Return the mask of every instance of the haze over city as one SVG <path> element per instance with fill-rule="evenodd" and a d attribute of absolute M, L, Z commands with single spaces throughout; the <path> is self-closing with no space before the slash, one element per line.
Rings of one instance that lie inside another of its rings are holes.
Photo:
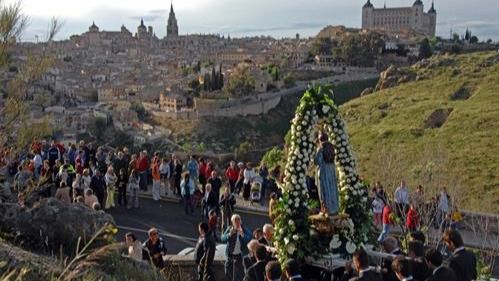
<path fill-rule="evenodd" d="M 332 1 L 316 0 L 305 1 L 265 0 L 246 1 L 242 0 L 190 0 L 188 1 L 174 1 L 174 7 L 180 26 L 180 34 L 208 33 L 221 34 L 236 37 L 267 35 L 278 37 L 293 37 L 297 32 L 304 36 L 315 36 L 325 25 L 344 25 L 350 27 L 360 27 L 361 7 L 365 1 L 337 0 Z M 50 0 L 45 1 L 26 0 L 22 2 L 24 12 L 30 17 L 30 24 L 23 36 L 23 41 L 34 41 L 36 36 L 42 39 L 46 33 L 49 20 L 53 15 L 65 23 L 56 39 L 65 39 L 74 34 L 80 34 L 86 31 L 93 21 L 103 30 L 118 30 L 122 24 L 134 30 L 142 17 L 146 25 L 153 26 L 157 36 L 161 38 L 166 34 L 166 22 L 170 5 L 170 1 L 149 0 L 145 1 L 117 0 L 100 1 L 96 0 L 80 1 Z M 434 2 L 439 18 L 437 24 L 437 35 L 447 38 L 452 30 L 462 35 L 467 27 L 481 39 L 499 40 L 499 3 L 495 0 L 468 1 L 462 0 L 440 0 Z M 372 0 L 374 7 L 381 7 L 386 3 L 387 8 L 411 5 L 412 0 Z M 430 7 L 431 1 L 425 0 L 425 10 Z M 5 2 L 10 4 L 14 0 L 9 0 Z"/>

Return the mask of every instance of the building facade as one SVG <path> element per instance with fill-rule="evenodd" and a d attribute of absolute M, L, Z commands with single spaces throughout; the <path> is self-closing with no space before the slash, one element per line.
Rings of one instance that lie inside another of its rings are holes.
<path fill-rule="evenodd" d="M 362 9 L 362 28 L 370 30 L 381 30 L 396 34 L 399 33 L 410 31 L 429 37 L 434 37 L 436 30 L 436 11 L 434 7 L 434 2 L 428 12 L 424 12 L 424 3 L 420 0 L 416 0 L 412 6 L 413 7 L 381 8 L 375 8 L 373 4 L 368 0 L 367 0 Z"/>

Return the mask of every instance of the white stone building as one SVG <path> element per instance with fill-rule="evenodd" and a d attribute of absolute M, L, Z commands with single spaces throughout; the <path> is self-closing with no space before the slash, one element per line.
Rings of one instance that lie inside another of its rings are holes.
<path fill-rule="evenodd" d="M 428 12 L 424 12 L 424 3 L 420 0 L 416 0 L 412 6 L 413 7 L 403 7 L 389 8 L 385 7 L 381 8 L 375 8 L 373 4 L 368 0 L 367 0 L 362 9 L 362 28 L 369 30 L 381 30 L 396 34 L 406 31 L 412 31 L 428 37 L 434 37 L 436 29 L 436 11 L 434 7 L 434 3 L 433 2 Z"/>

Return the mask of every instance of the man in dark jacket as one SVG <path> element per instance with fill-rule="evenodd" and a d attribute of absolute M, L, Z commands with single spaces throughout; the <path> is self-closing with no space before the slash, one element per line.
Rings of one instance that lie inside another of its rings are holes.
<path fill-rule="evenodd" d="M 425 281 L 431 274 L 431 272 L 426 263 L 424 259 L 424 246 L 421 242 L 417 241 L 410 241 L 408 244 L 408 256 L 412 259 L 411 262 L 413 273 L 413 277 L 417 280 Z"/>
<path fill-rule="evenodd" d="M 253 265 L 249 267 L 245 274 L 244 281 L 265 281 L 265 267 L 267 263 L 267 251 L 264 245 L 259 245 L 256 247 L 255 254 L 257 262 Z"/>
<path fill-rule="evenodd" d="M 427 281 L 457 281 L 457 278 L 453 270 L 443 265 L 443 259 L 442 254 L 438 251 L 433 248 L 427 251 L 425 256 L 425 260 L 429 268 L 432 272 L 430 277 L 425 280 Z"/>
<path fill-rule="evenodd" d="M 206 191 L 202 200 L 203 213 L 203 217 L 204 219 L 208 219 L 208 215 L 211 210 L 216 210 L 217 214 L 218 213 L 219 207 L 218 203 L 218 199 L 212 189 L 211 184 L 207 184 L 205 187 Z"/>
<path fill-rule="evenodd" d="M 213 193 L 214 192 L 217 201 L 217 205 L 219 203 L 220 193 L 220 192 L 222 185 L 222 181 L 215 170 L 213 171 L 212 171 L 210 176 L 208 180 L 208 183 L 211 184 L 212 188 Z"/>
<path fill-rule="evenodd" d="M 446 245 L 449 250 L 453 252 L 448 261 L 449 263 L 449 267 L 453 269 L 456 275 L 458 281 L 467 281 L 476 280 L 477 276 L 476 267 L 477 262 L 474 254 L 468 251 L 464 247 L 464 243 L 462 238 L 460 234 L 455 230 L 446 230 L 443 235 L 442 239 Z"/>
<path fill-rule="evenodd" d="M 300 273 L 300 266 L 298 262 L 294 259 L 290 259 L 286 262 L 285 267 L 285 273 L 289 281 L 304 281 Z"/>
<path fill-rule="evenodd" d="M 118 174 L 120 170 L 123 169 L 126 171 L 128 170 L 128 165 L 129 161 L 127 161 L 124 157 L 124 156 L 123 152 L 119 151 L 117 154 L 117 157 L 114 159 L 113 164 L 114 171 Z"/>
<path fill-rule="evenodd" d="M 163 256 L 167 254 L 167 249 L 165 244 L 163 240 L 159 235 L 157 228 L 152 228 L 148 231 L 149 239 L 143 243 L 143 247 L 148 253 L 150 259 L 155 266 L 160 269 L 164 268 L 164 263 Z"/>
<path fill-rule="evenodd" d="M 96 174 L 91 178 L 90 187 L 95 195 L 98 199 L 100 205 L 104 207 L 104 200 L 106 188 L 106 183 L 104 178 L 101 174 L 99 170 L 96 170 Z"/>
<path fill-rule="evenodd" d="M 247 273 L 248 269 L 257 262 L 256 257 L 256 248 L 261 244 L 255 239 L 254 239 L 250 241 L 247 246 L 248 250 L 248 254 L 243 257 L 243 262 L 244 272 Z"/>
<path fill-rule="evenodd" d="M 381 275 L 374 270 L 374 268 L 369 267 L 369 258 L 367 254 L 364 249 L 360 249 L 353 253 L 353 265 L 355 269 L 359 276 L 353 277 L 352 268 L 352 263 L 347 263 L 345 267 L 345 272 L 340 281 L 382 281 Z"/>
<path fill-rule="evenodd" d="M 55 142 L 56 141 L 53 141 L 49 150 L 48 151 L 48 158 L 50 167 L 53 167 L 56 161 L 57 160 L 61 160 L 61 155 L 60 151 L 57 146 Z"/>
<path fill-rule="evenodd" d="M 392 236 L 388 236 L 383 240 L 383 244 L 382 244 L 384 252 L 391 254 L 394 257 L 401 255 L 405 255 L 399 248 L 397 239 Z M 382 268 L 383 280 L 386 281 L 398 281 L 398 279 L 392 268 L 392 262 L 393 258 L 385 258 L 384 260 L 383 258 Z"/>
<path fill-rule="evenodd" d="M 195 260 L 197 265 L 198 271 L 198 281 L 215 281 L 212 269 L 215 252 L 216 248 L 215 246 L 215 242 L 212 235 L 207 235 L 208 231 L 208 224 L 204 222 L 199 224 L 198 229 L 200 235 L 195 249 Z"/>

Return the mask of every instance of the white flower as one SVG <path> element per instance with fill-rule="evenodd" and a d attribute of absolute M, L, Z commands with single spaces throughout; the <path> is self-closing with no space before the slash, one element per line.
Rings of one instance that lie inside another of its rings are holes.
<path fill-rule="evenodd" d="M 338 236 L 337 234 L 333 236 L 332 240 L 331 240 L 329 245 L 330 249 L 336 249 L 340 247 L 342 243 L 339 238 L 339 234 Z"/>
<path fill-rule="evenodd" d="M 296 125 L 296 130 L 299 131 L 303 128 L 299 125 L 297 127 Z"/>
<path fill-rule="evenodd" d="M 295 205 L 294 203 L 295 208 L 298 208 L 299 206 L 299 202 L 295 202 Z"/>
<path fill-rule="evenodd" d="M 284 232 L 284 229 L 280 228 L 282 229 L 279 229 L 279 234 L 281 234 L 281 236 Z"/>
<path fill-rule="evenodd" d="M 356 245 L 353 242 L 349 241 L 348 243 L 347 241 L 346 248 L 346 249 L 349 254 L 353 254 L 354 253 L 356 249 Z"/>
<path fill-rule="evenodd" d="M 297 241 L 299 238 L 299 236 L 295 234 L 295 235 L 292 236 L 293 240 Z"/>
<path fill-rule="evenodd" d="M 290 225 L 294 225 L 294 221 L 293 220 L 289 220 L 288 223 Z"/>
<path fill-rule="evenodd" d="M 322 108 L 322 112 L 325 114 L 327 114 L 330 109 L 330 107 L 326 105 L 323 105 Z"/>
<path fill-rule="evenodd" d="M 288 254 L 292 255 L 295 251 L 296 249 L 294 244 L 292 243 L 291 243 L 287 246 L 287 250 Z"/>
<path fill-rule="evenodd" d="M 284 239 L 285 244 L 287 245 L 289 243 L 289 239 L 290 238 L 286 237 Z"/>

